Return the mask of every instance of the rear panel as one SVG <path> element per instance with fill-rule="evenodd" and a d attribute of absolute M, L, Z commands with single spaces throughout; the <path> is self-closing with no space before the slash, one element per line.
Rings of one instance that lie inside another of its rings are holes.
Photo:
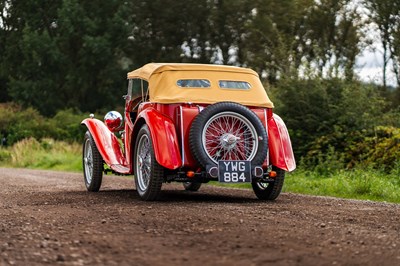
<path fill-rule="evenodd" d="M 180 140 L 181 148 L 181 154 L 183 162 L 182 163 L 184 167 L 194 168 L 198 166 L 198 164 L 191 154 L 189 143 L 189 133 L 193 120 L 199 113 L 203 108 L 199 106 L 180 106 L 177 110 L 177 118 L 179 134 L 181 138 Z"/>
<path fill-rule="evenodd" d="M 194 119 L 205 107 L 196 105 L 197 106 L 191 105 L 185 105 L 177 107 L 176 112 L 177 132 L 180 137 L 181 154 L 183 162 L 182 163 L 183 166 L 193 169 L 199 166 L 196 160 L 193 158 L 189 143 L 189 136 L 190 128 Z M 262 108 L 252 109 L 252 110 L 260 119 L 262 123 L 267 130 L 267 109 Z"/>

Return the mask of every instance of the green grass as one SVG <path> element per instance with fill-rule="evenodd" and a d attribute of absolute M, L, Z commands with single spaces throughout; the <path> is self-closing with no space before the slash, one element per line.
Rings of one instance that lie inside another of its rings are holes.
<path fill-rule="evenodd" d="M 300 170 L 298 170 L 291 174 L 287 174 L 283 191 L 304 194 L 330 196 L 344 198 L 358 199 L 378 201 L 383 201 L 400 203 L 400 177 L 396 170 L 390 174 L 376 170 L 366 169 L 353 169 L 355 170 L 342 171 L 326 176 L 320 176 L 315 172 Z"/>
<path fill-rule="evenodd" d="M 400 203 L 400 165 L 397 165 L 395 169 L 390 173 L 385 173 L 381 171 L 370 169 L 357 169 L 349 171 L 337 171 L 328 175 L 322 175 L 315 171 L 309 171 L 298 169 L 292 173 L 286 174 L 285 183 L 283 189 L 284 192 L 291 192 L 304 194 L 368 200 Z M 55 141 L 51 139 L 44 139 L 40 141 L 31 138 L 21 141 L 6 149 L 0 147 L 0 166 L 55 170 L 70 171 L 82 171 L 81 152 L 81 144 L 72 144 L 60 141 Z M 251 188 L 250 184 L 234 185 L 227 185 L 216 182 L 211 182 L 212 184 L 230 187 Z"/>
<path fill-rule="evenodd" d="M 55 141 L 51 139 L 44 139 L 39 142 L 35 139 L 31 138 L 20 141 L 8 149 L 0 148 L 0 166 L 28 168 L 68 171 L 82 171 L 81 145 L 77 144 L 72 144 L 60 141 Z"/>
<path fill-rule="evenodd" d="M 328 196 L 343 198 L 391 202 L 400 203 L 400 168 L 389 174 L 377 170 L 369 169 L 359 169 L 344 171 L 338 171 L 327 176 L 323 176 L 317 172 L 299 169 L 291 173 L 286 174 L 283 192 L 288 192 L 311 195 Z M 227 184 L 215 182 L 209 184 L 225 187 L 252 189 L 250 184 Z"/>

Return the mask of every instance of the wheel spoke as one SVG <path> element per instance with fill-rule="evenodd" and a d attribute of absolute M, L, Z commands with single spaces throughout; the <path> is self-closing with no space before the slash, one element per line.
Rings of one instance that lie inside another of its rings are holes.
<path fill-rule="evenodd" d="M 256 153 L 258 146 L 256 140 L 258 136 L 254 126 L 242 115 L 232 112 L 222 112 L 210 118 L 204 127 L 202 135 L 204 149 L 211 160 L 217 163 L 218 160 L 252 160 Z"/>
<path fill-rule="evenodd" d="M 89 185 L 91 183 L 93 175 L 93 160 L 92 149 L 91 144 L 89 139 L 88 138 L 85 142 L 84 155 L 84 162 L 85 170 L 84 168 L 86 181 Z"/>
<path fill-rule="evenodd" d="M 85 134 L 85 138 L 83 144 L 83 152 L 82 152 L 84 179 L 85 185 L 88 191 L 95 192 L 99 191 L 101 185 L 103 173 L 103 162 L 102 157 L 97 148 L 92 136 L 88 130 Z"/>
<path fill-rule="evenodd" d="M 136 176 L 140 190 L 145 191 L 149 185 L 151 173 L 151 162 L 150 143 L 147 135 L 142 135 L 140 139 L 139 138 L 138 149 L 138 153 L 136 161 L 137 166 L 138 164 L 138 169 L 136 172 Z"/>

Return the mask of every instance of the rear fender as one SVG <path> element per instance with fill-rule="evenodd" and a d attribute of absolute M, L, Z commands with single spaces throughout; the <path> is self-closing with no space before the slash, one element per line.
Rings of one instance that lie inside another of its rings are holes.
<path fill-rule="evenodd" d="M 98 150 L 103 158 L 104 162 L 114 170 L 121 173 L 128 173 L 129 169 L 126 166 L 126 161 L 120 146 L 117 138 L 106 126 L 103 122 L 97 119 L 93 118 L 87 118 L 82 121 L 81 124 L 86 126 L 93 138 Z"/>
<path fill-rule="evenodd" d="M 272 118 L 268 120 L 268 130 L 269 142 L 270 160 L 271 164 L 286 171 L 292 171 L 296 168 L 296 164 L 289 134 L 285 124 L 281 118 L 274 113 Z"/>
<path fill-rule="evenodd" d="M 138 120 L 140 119 L 144 119 L 150 131 L 151 136 L 156 159 L 159 164 L 164 167 L 173 170 L 178 168 L 182 166 L 182 160 L 179 147 L 177 134 L 174 123 L 170 118 L 162 114 L 153 108 L 148 108 L 139 114 Z M 140 124 L 135 124 L 135 127 L 139 127 L 143 124 L 139 123 Z M 134 128 L 135 133 L 140 128 Z"/>

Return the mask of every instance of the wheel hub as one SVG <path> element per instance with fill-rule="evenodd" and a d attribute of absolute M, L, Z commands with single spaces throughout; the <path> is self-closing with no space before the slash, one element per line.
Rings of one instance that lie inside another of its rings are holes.
<path fill-rule="evenodd" d="M 238 140 L 240 140 L 240 138 L 230 133 L 226 133 L 222 135 L 220 141 L 221 141 L 221 145 L 225 150 L 229 150 L 233 149 L 236 145 Z"/>

